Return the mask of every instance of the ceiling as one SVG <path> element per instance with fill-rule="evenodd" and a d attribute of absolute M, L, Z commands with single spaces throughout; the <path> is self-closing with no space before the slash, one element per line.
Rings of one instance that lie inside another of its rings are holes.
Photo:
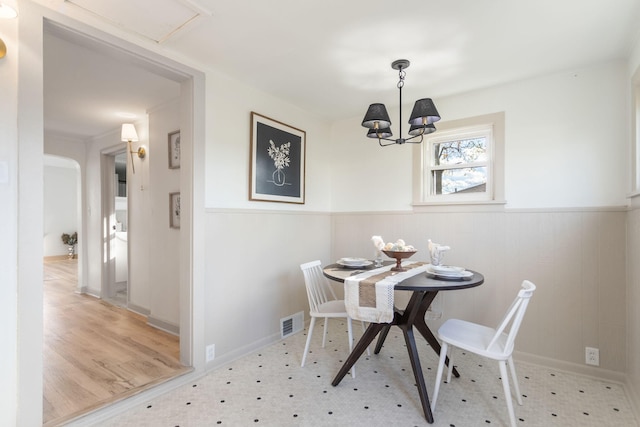
<path fill-rule="evenodd" d="M 312 2 L 307 0 L 232 1 L 202 0 L 34 0 L 43 5 L 98 27 L 110 26 L 115 33 L 150 42 L 172 58 L 231 75 L 246 84 L 272 94 L 324 119 L 333 120 L 363 115 L 368 105 L 376 101 L 396 105 L 398 73 L 389 66 L 395 59 L 406 58 L 410 61 L 402 98 L 409 101 L 424 97 L 437 98 L 549 73 L 576 69 L 594 63 L 627 58 L 639 37 L 640 3 L 636 0 L 549 0 L 527 1 L 501 0 L 405 0 L 394 2 L 387 0 L 328 0 Z M 84 138 L 115 130 L 124 119 L 115 115 L 118 111 L 142 115 L 149 109 L 179 95 L 179 84 L 141 68 L 122 58 L 115 58 L 55 34 L 49 34 L 45 46 L 45 128 Z"/>

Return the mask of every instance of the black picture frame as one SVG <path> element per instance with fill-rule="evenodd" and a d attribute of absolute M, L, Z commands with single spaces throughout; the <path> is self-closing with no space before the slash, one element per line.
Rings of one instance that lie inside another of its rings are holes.
<path fill-rule="evenodd" d="M 170 228 L 180 229 L 181 210 L 180 199 L 180 192 L 173 192 L 169 194 L 170 224 Z"/>
<path fill-rule="evenodd" d="M 251 146 L 249 199 L 253 201 L 264 201 L 305 204 L 305 167 L 306 145 L 306 132 L 255 112 L 251 112 Z"/>
<path fill-rule="evenodd" d="M 168 165 L 169 169 L 179 169 L 180 167 L 181 154 L 180 151 L 180 130 L 178 130 L 168 134 Z"/>

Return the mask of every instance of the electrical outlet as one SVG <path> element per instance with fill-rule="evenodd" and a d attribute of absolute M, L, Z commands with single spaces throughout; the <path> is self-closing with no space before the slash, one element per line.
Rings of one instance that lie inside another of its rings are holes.
<path fill-rule="evenodd" d="M 585 349 L 585 363 L 589 365 L 599 366 L 599 349 L 595 348 L 587 347 Z"/>
<path fill-rule="evenodd" d="M 214 360 L 215 356 L 215 344 L 211 344 L 206 347 L 206 362 L 210 362 Z"/>

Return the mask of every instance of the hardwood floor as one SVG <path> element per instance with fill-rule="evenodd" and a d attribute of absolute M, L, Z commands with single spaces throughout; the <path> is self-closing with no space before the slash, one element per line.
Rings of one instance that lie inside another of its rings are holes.
<path fill-rule="evenodd" d="M 179 363 L 179 338 L 175 336 L 147 325 L 145 317 L 90 296 L 76 293 L 77 279 L 77 260 L 45 260 L 44 267 L 44 296 L 43 415 L 44 425 L 58 425 L 85 413 L 125 398 L 191 370 Z"/>

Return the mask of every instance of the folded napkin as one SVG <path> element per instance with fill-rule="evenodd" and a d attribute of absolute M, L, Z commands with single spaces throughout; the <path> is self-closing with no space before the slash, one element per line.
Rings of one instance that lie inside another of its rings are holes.
<path fill-rule="evenodd" d="M 402 272 L 394 272 L 389 270 L 396 265 L 391 265 L 369 271 L 347 278 L 344 283 L 345 291 L 345 305 L 348 314 L 352 319 L 376 323 L 388 323 L 393 320 L 394 308 L 394 286 L 403 280 L 426 271 L 427 263 L 406 261 L 402 265 L 409 270 Z"/>

